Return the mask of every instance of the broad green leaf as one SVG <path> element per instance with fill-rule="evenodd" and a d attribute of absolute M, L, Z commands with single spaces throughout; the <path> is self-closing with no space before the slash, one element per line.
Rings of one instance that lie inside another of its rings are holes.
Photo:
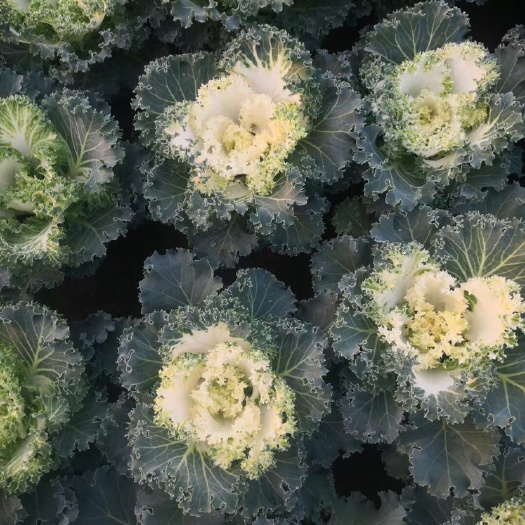
<path fill-rule="evenodd" d="M 354 158 L 358 164 L 369 164 L 369 169 L 364 172 L 363 176 L 366 181 L 364 194 L 374 200 L 385 194 L 385 202 L 392 206 L 398 206 L 403 210 L 410 211 L 418 204 L 430 203 L 435 193 L 435 183 L 430 180 L 426 176 L 411 159 L 406 157 L 393 159 L 387 157 L 380 147 L 378 141 L 381 130 L 377 125 L 370 125 L 363 128 L 357 141 L 357 151 Z"/>
<path fill-rule="evenodd" d="M 99 103 L 98 107 L 94 107 L 93 102 L 81 92 L 65 90 L 59 93 L 55 93 L 44 100 L 43 105 L 55 128 L 64 140 L 68 150 L 68 176 L 85 182 L 88 188 L 96 191 L 96 186 L 110 181 L 113 177 L 113 168 L 124 157 L 124 151 L 119 143 L 120 133 L 117 122 L 111 117 L 109 106 Z"/>
<path fill-rule="evenodd" d="M 68 213 L 68 219 L 66 223 L 65 238 L 65 243 L 71 251 L 70 264 L 76 266 L 92 260 L 96 257 L 103 257 L 106 252 L 106 244 L 126 233 L 128 224 L 133 214 L 129 207 L 121 206 L 112 198 L 107 198 L 92 206 L 74 206 Z"/>
<path fill-rule="evenodd" d="M 389 443 L 395 440 L 404 427 L 400 424 L 404 417 L 404 411 L 396 402 L 391 391 L 382 391 L 370 392 L 355 385 L 351 391 L 346 394 L 341 403 L 341 410 L 347 432 L 364 442 L 371 443 L 385 442 Z"/>
<path fill-rule="evenodd" d="M 447 212 L 442 210 L 434 210 L 426 206 L 421 206 L 413 209 L 412 211 L 391 213 L 387 215 L 382 215 L 377 223 L 373 227 L 371 231 L 372 237 L 378 242 L 397 242 L 405 244 L 415 240 L 429 249 L 431 239 L 439 229 L 447 220 Z"/>
<path fill-rule="evenodd" d="M 339 83 L 333 77 L 323 77 L 320 81 L 322 99 L 318 118 L 313 123 L 307 137 L 298 142 L 293 158 L 304 156 L 312 158 L 317 169 L 315 175 L 324 182 L 331 183 L 343 177 L 343 171 L 352 159 L 355 148 L 356 131 L 361 125 L 362 119 L 357 110 L 361 107 L 362 103 L 361 97 L 347 85 Z"/>
<path fill-rule="evenodd" d="M 318 252 L 312 256 L 312 270 L 315 292 L 327 291 L 338 292 L 339 290 L 338 285 L 343 276 L 354 272 L 369 262 L 370 252 L 370 247 L 368 242 L 363 239 L 354 239 L 351 237 L 344 235 L 331 241 L 323 243 Z"/>
<path fill-rule="evenodd" d="M 251 322 L 257 319 L 264 319 L 268 317 L 283 318 L 295 311 L 295 297 L 291 291 L 281 282 L 276 279 L 270 272 L 259 268 L 239 270 L 236 281 L 226 290 L 228 294 L 240 300 L 241 304 L 246 307 L 249 313 Z"/>
<path fill-rule="evenodd" d="M 473 212 L 455 219 L 455 224 L 441 228 L 434 241 L 436 247 L 435 252 L 438 257 L 442 259 L 447 270 L 461 281 L 465 281 L 472 277 L 485 277 L 496 275 L 513 280 L 522 286 L 525 285 L 525 267 L 523 263 L 525 256 L 525 230 L 518 218 L 510 221 L 498 220 L 493 217 Z"/>
<path fill-rule="evenodd" d="M 296 255 L 300 253 L 309 252 L 314 248 L 318 246 L 325 229 L 323 217 L 328 208 L 328 203 L 325 199 L 317 197 L 310 197 L 305 205 L 294 206 L 293 211 L 294 216 L 293 221 L 290 225 L 277 224 L 275 231 L 270 238 L 271 247 L 275 251 L 289 255 Z"/>
<path fill-rule="evenodd" d="M 145 393 L 149 392 L 158 380 L 158 375 L 163 363 L 159 350 L 159 332 L 166 322 L 166 312 L 155 312 L 149 315 L 144 316 L 142 320 L 136 322 L 123 333 L 119 350 L 119 356 L 118 360 L 122 385 L 129 390 Z"/>
<path fill-rule="evenodd" d="M 298 446 L 294 442 L 289 449 L 275 454 L 275 466 L 265 472 L 257 479 L 250 482 L 241 502 L 246 515 L 250 516 L 255 515 L 260 511 L 279 509 L 291 510 L 291 504 L 295 504 L 294 493 L 301 487 L 307 472 L 307 467 L 304 463 L 302 457 L 298 451 Z"/>
<path fill-rule="evenodd" d="M 208 296 L 215 294 L 222 286 L 222 281 L 214 276 L 212 268 L 206 259 L 195 259 L 190 251 L 183 249 L 177 250 L 168 250 L 165 255 L 161 255 L 156 252 L 145 261 L 145 278 L 139 282 L 140 294 L 140 300 L 142 304 L 142 313 L 148 313 L 158 310 L 170 310 L 184 306 L 200 306 Z"/>
<path fill-rule="evenodd" d="M 388 16 L 386 20 L 375 26 L 373 30 L 367 36 L 366 50 L 389 62 L 399 64 L 406 60 L 413 60 L 417 53 L 437 49 L 448 43 L 460 42 L 468 31 L 468 20 L 467 15 L 457 8 L 450 8 L 443 0 L 417 3 L 413 8 L 397 11 Z"/>
<path fill-rule="evenodd" d="M 134 512 L 135 508 L 136 489 L 132 480 L 126 476 L 121 476 L 115 469 L 105 466 L 96 470 L 94 474 L 89 472 L 81 476 L 77 476 L 71 480 L 70 486 L 74 491 L 77 499 L 79 514 L 74 523 L 78 525 L 133 525 L 136 521 Z"/>
<path fill-rule="evenodd" d="M 295 402 L 297 423 L 300 432 L 310 432 L 315 429 L 322 417 L 327 411 L 330 399 L 330 390 L 321 377 L 327 373 L 323 351 L 327 344 L 326 338 L 315 328 L 310 326 L 292 322 L 283 322 L 278 328 L 277 338 L 275 342 L 276 352 L 272 360 L 272 367 L 278 376 L 283 378 L 295 393 L 296 398 Z"/>
<path fill-rule="evenodd" d="M 498 47 L 494 53 L 500 67 L 500 73 L 497 80 L 497 88 L 498 92 L 503 93 L 512 92 L 517 99 L 523 103 L 525 99 L 525 47 L 522 41 L 517 39 Z"/>
<path fill-rule="evenodd" d="M 174 438 L 167 429 L 156 424 L 153 411 L 150 407 L 139 404 L 132 414 L 130 434 L 132 440 L 133 452 L 131 460 L 131 468 L 136 481 L 145 482 L 150 479 L 154 482 L 159 483 L 165 491 L 178 501 L 183 510 L 195 515 L 210 512 L 214 509 L 221 509 L 225 512 L 234 512 L 237 508 L 237 499 L 236 488 L 238 481 L 238 475 L 233 469 L 225 470 L 213 465 L 210 459 L 196 448 Z"/>
<path fill-rule="evenodd" d="M 82 358 L 79 352 L 75 351 L 69 338 L 69 330 L 65 321 L 47 308 L 39 306 L 33 303 L 20 303 L 16 305 L 9 305 L 0 310 L 0 339 L 11 345 L 18 352 L 24 363 L 25 382 L 40 392 L 45 395 L 56 389 L 57 383 L 68 389 L 75 385 L 79 378 Z"/>
<path fill-rule="evenodd" d="M 519 346 L 505 350 L 506 356 L 504 362 L 496 364 L 496 375 L 499 380 L 494 389 L 489 392 L 483 406 L 484 413 L 494 425 L 505 429 L 506 433 L 517 443 L 525 443 L 525 363 L 524 340 L 521 336 Z"/>
<path fill-rule="evenodd" d="M 480 489 L 479 500 L 484 509 L 488 511 L 490 509 L 517 495 L 517 491 L 525 484 L 525 451 L 521 448 L 516 448 L 512 447 L 501 454 L 495 462 L 495 470 L 487 476 L 485 485 Z"/>
<path fill-rule="evenodd" d="M 222 525 L 224 522 L 224 516 L 219 512 L 214 512 L 200 517 L 192 516 L 183 512 L 176 500 L 171 498 L 168 494 L 159 489 L 152 489 L 148 487 L 143 487 L 138 490 L 136 512 L 138 525 Z"/>
<path fill-rule="evenodd" d="M 53 445 L 58 454 L 63 457 L 71 457 L 76 450 L 81 451 L 87 450 L 90 444 L 95 442 L 101 427 L 101 423 L 106 417 L 108 406 L 106 400 L 102 399 L 92 389 L 87 395 L 82 402 L 82 407 L 75 413 L 69 419 L 62 427 L 58 435 L 53 441 Z"/>
<path fill-rule="evenodd" d="M 362 495 L 357 493 L 352 495 L 347 499 L 339 498 L 333 501 L 332 508 L 332 515 L 327 525 L 401 525 L 403 519 L 406 515 L 406 512 L 398 501 L 397 495 L 391 492 L 380 493 L 381 505 L 378 510 L 373 502 L 368 500 Z"/>
<path fill-rule="evenodd" d="M 314 464 L 318 464 L 325 468 L 330 468 L 334 460 L 342 453 L 344 458 L 355 452 L 361 451 L 362 447 L 362 443 L 348 434 L 345 428 L 344 421 L 337 403 L 333 401 L 331 411 L 323 417 L 319 426 L 310 437 L 306 438 L 305 445 L 308 461 Z"/>
<path fill-rule="evenodd" d="M 372 216 L 367 212 L 366 208 L 360 199 L 356 197 L 349 197 L 336 206 L 332 221 L 334 225 L 336 232 L 340 235 L 344 234 L 355 237 L 365 237 L 369 236 L 372 225 Z"/>
<path fill-rule="evenodd" d="M 254 195 L 254 203 L 256 208 L 250 219 L 257 232 L 268 235 L 274 231 L 276 224 L 281 224 L 284 228 L 292 225 L 294 221 L 294 216 L 293 205 L 305 205 L 307 201 L 299 174 L 295 171 L 291 171 L 285 175 L 280 176 L 276 182 L 272 194 L 267 196 Z"/>
<path fill-rule="evenodd" d="M 448 424 L 445 418 L 432 422 L 425 419 L 419 414 L 410 419 L 416 428 L 402 433 L 399 438 L 402 445 L 414 446 L 411 459 L 414 481 L 420 485 L 429 487 L 428 491 L 430 495 L 445 498 L 450 495 L 450 490 L 454 489 L 454 495 L 460 498 L 468 494 L 469 490 L 482 488 L 484 482 L 483 473 L 489 469 L 493 459 L 497 455 L 499 437 L 496 431 L 481 431 L 469 420 L 461 424 Z"/>
<path fill-rule="evenodd" d="M 67 525 L 75 520 L 78 515 L 78 509 L 76 497 L 73 491 L 69 488 L 64 486 L 58 479 L 50 480 L 47 477 L 43 478 L 34 491 L 22 495 L 21 499 L 26 516 L 22 525 Z M 0 521 L 3 525 L 5 521 Z"/>
<path fill-rule="evenodd" d="M 408 513 L 404 521 L 408 525 L 442 525 L 451 521 L 454 502 L 452 496 L 445 499 L 439 498 L 429 495 L 426 488 L 417 485 L 414 487 L 407 487 L 403 492 L 401 497 L 403 504 L 408 511 Z"/>
<path fill-rule="evenodd" d="M 149 208 L 154 218 L 166 223 L 175 223 L 181 220 L 184 201 L 186 197 L 188 181 L 188 170 L 186 166 L 180 162 L 168 159 L 156 165 L 148 172 L 147 179 L 144 185 L 144 195 L 149 202 Z"/>
<path fill-rule="evenodd" d="M 308 471 L 306 478 L 298 494 L 299 501 L 293 512 L 295 517 L 305 515 L 307 523 L 313 522 L 317 525 L 323 523 L 321 514 L 323 510 L 330 508 L 330 503 L 336 496 L 333 475 L 329 469 L 323 468 L 318 465 L 310 465 Z"/>
<path fill-rule="evenodd" d="M 248 231 L 245 219 L 234 212 L 229 220 L 218 225 L 212 225 L 210 229 L 203 231 L 198 231 L 189 237 L 189 244 L 194 248 L 198 255 L 206 256 L 213 267 L 225 266 L 229 268 L 236 265 L 240 256 L 247 256 L 257 244 L 257 238 L 255 234 Z"/>
<path fill-rule="evenodd" d="M 166 107 L 180 102 L 194 100 L 201 85 L 205 84 L 216 75 L 216 57 L 210 54 L 198 53 L 163 57 L 152 62 L 146 66 L 144 75 L 139 78 L 134 106 L 141 111 L 136 116 L 136 127 L 141 133 L 141 139 L 145 145 L 151 145 L 155 135 L 155 121 L 162 113 Z"/>

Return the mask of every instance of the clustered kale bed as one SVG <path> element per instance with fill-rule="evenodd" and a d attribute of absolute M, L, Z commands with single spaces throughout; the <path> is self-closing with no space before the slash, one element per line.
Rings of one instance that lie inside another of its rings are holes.
<path fill-rule="evenodd" d="M 525 90 L 525 20 L 518 0 L 171 0 L 0 0 L 0 525 L 294 525 L 525 525 L 525 190 L 522 186 Z"/>

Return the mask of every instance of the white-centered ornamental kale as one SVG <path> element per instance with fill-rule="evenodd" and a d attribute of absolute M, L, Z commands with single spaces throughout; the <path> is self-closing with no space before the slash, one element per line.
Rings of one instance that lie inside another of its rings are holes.
<path fill-rule="evenodd" d="M 105 242 L 120 235 L 130 217 L 130 209 L 119 206 L 114 194 L 117 189 L 113 180 L 113 168 L 123 156 L 119 141 L 119 130 L 110 115 L 108 106 L 95 97 L 76 91 L 53 92 L 45 97 L 30 98 L 23 90 L 32 86 L 21 77 L 3 69 L 0 74 L 4 89 L 0 96 L 0 263 L 10 269 L 13 274 L 27 278 L 45 268 L 57 268 L 66 264 L 77 266 L 105 253 Z"/>
<path fill-rule="evenodd" d="M 57 458 L 62 455 L 68 456 L 72 449 L 65 452 L 58 442 L 64 437 L 65 428 L 72 415 L 79 409 L 86 390 L 86 383 L 82 376 L 83 368 L 82 357 L 69 340 L 69 331 L 65 322 L 51 311 L 32 303 L 19 303 L 15 305 L 4 306 L 0 311 L 0 493 L 19 494 L 35 486 L 42 475 L 58 464 Z"/>
<path fill-rule="evenodd" d="M 498 443 L 502 434 L 519 445 L 525 443 L 525 337 L 523 333 L 525 316 L 524 288 L 525 282 L 525 231 L 521 218 L 505 218 L 507 214 L 523 217 L 520 188 L 510 187 L 502 192 L 490 192 L 479 208 L 485 212 L 473 211 L 453 217 L 449 213 L 424 207 L 408 212 L 383 216 L 372 229 L 373 242 L 365 237 L 357 239 L 344 235 L 326 243 L 313 258 L 314 284 L 319 295 L 308 307 L 308 317 L 325 322 L 326 310 L 318 311 L 324 304 L 335 303 L 333 319 L 327 323 L 335 352 L 348 361 L 341 410 L 346 430 L 355 438 L 374 443 L 393 443 L 398 451 L 410 455 L 410 472 L 417 484 L 428 487 L 429 495 L 447 499 L 452 488 L 456 497 L 461 498 L 473 489 L 481 489 L 499 451 Z"/>
<path fill-rule="evenodd" d="M 410 210 L 418 203 L 432 203 L 436 197 L 445 203 L 450 196 L 479 197 L 481 188 L 503 189 L 508 174 L 515 168 L 512 162 L 522 154 L 515 151 L 515 143 L 524 136 L 523 106 L 525 91 L 520 80 L 512 80 L 525 73 L 522 62 L 516 59 L 516 54 L 523 54 L 523 41 L 517 38 L 500 47 L 493 54 L 481 44 L 464 40 L 468 27 L 467 16 L 459 10 L 437 1 L 418 4 L 412 8 L 395 12 L 366 35 L 360 71 L 360 77 L 366 98 L 367 125 L 363 130 L 358 144 L 359 150 L 356 160 L 369 166 L 364 176 L 367 181 L 364 193 L 375 198 L 386 192 L 386 203 Z"/>
<path fill-rule="evenodd" d="M 476 525 L 525 525 L 525 497 L 515 497 L 494 508 L 489 512 L 483 513 L 481 521 Z"/>
<path fill-rule="evenodd" d="M 148 34 L 143 27 L 148 17 L 154 14 L 154 2 L 141 2 L 137 0 L 3 0 L 0 4 L 0 50 L 6 50 L 6 56 L 16 48 L 17 61 L 26 54 L 38 55 L 44 59 L 59 60 L 65 72 L 85 72 L 91 64 L 101 61 L 109 57 L 113 47 L 128 49 L 132 44 L 145 38 Z M 13 68 L 20 64 L 13 62 Z"/>
<path fill-rule="evenodd" d="M 184 511 L 196 515 L 219 509 L 233 514 L 241 508 L 247 517 L 270 508 L 275 512 L 290 510 L 295 503 L 293 494 L 301 486 L 305 473 L 300 443 L 302 437 L 316 429 L 329 404 L 330 390 L 321 377 L 325 374 L 323 351 L 327 341 L 318 331 L 289 317 L 293 309 L 293 295 L 269 273 L 263 270 L 249 270 L 242 272 L 235 283 L 218 295 L 220 281 L 214 277 L 206 259 L 196 260 L 185 250 L 161 256 L 155 254 L 147 262 L 145 279 L 141 283 L 143 310 L 148 315 L 123 331 L 119 360 L 123 385 L 131 391 L 137 405 L 130 415 L 129 440 L 132 452 L 131 469 L 136 480 L 175 498 Z M 176 283 L 170 277 L 174 270 L 180 277 Z"/>
<path fill-rule="evenodd" d="M 136 91 L 137 127 L 144 143 L 155 151 L 154 167 L 149 171 L 144 191 L 154 216 L 162 221 L 173 223 L 190 235 L 190 241 L 197 250 L 215 258 L 215 264 L 233 264 L 238 253 L 247 254 L 262 235 L 278 249 L 295 253 L 306 250 L 316 243 L 323 231 L 322 216 L 327 202 L 316 194 L 324 184 L 329 184 L 341 178 L 355 148 L 355 132 L 360 122 L 355 110 L 361 101 L 351 89 L 347 81 L 328 71 L 314 68 L 309 54 L 303 45 L 283 31 L 267 26 L 261 26 L 240 33 L 219 56 L 208 54 L 168 56 L 148 65 Z"/>

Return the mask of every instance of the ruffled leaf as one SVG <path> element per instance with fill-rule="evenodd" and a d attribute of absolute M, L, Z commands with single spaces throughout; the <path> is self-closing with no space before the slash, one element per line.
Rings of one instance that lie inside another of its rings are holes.
<path fill-rule="evenodd" d="M 321 292 L 312 298 L 299 303 L 297 317 L 303 321 L 319 327 L 323 330 L 327 330 L 334 320 L 337 308 L 337 294 L 334 292 Z"/>
<path fill-rule="evenodd" d="M 220 525 L 224 523 L 224 518 L 222 514 L 218 512 L 208 514 L 201 517 L 197 517 L 183 513 L 180 507 L 174 499 L 170 498 L 168 494 L 158 489 L 152 489 L 148 487 L 142 487 L 137 494 L 137 503 L 136 512 L 138 525 Z"/>
<path fill-rule="evenodd" d="M 265 472 L 256 480 L 250 482 L 242 500 L 242 505 L 247 515 L 255 515 L 262 511 L 281 509 L 291 510 L 291 504 L 295 502 L 292 496 L 301 487 L 307 472 L 307 468 L 295 444 L 286 451 L 275 453 L 275 466 Z"/>
<path fill-rule="evenodd" d="M 114 199 L 108 196 L 107 200 L 102 198 L 95 206 L 75 206 L 69 211 L 65 234 L 66 238 L 65 243 L 71 251 L 70 262 L 74 267 L 105 255 L 108 243 L 126 233 L 128 224 L 133 214 L 129 207 L 118 205 Z"/>
<path fill-rule="evenodd" d="M 73 491 L 69 488 L 63 485 L 59 479 L 51 480 L 43 479 L 32 493 L 22 495 L 22 501 L 24 509 L 27 515 L 24 521 L 24 525 L 67 525 L 75 520 L 78 515 L 78 507 L 76 497 Z"/>
<path fill-rule="evenodd" d="M 517 494 L 519 488 L 525 484 L 525 452 L 520 448 L 513 447 L 506 450 L 495 462 L 495 470 L 487 476 L 485 485 L 480 489 L 479 500 L 482 506 L 487 510 L 498 505 L 510 499 Z"/>
<path fill-rule="evenodd" d="M 325 225 L 323 219 L 323 214 L 327 211 L 328 203 L 325 199 L 318 197 L 311 197 L 305 205 L 295 206 L 293 223 L 286 226 L 277 223 L 275 231 L 270 238 L 270 242 L 273 250 L 289 255 L 296 255 L 300 253 L 308 252 L 319 244 L 322 236 L 325 230 Z"/>
<path fill-rule="evenodd" d="M 366 208 L 360 199 L 355 197 L 349 197 L 335 207 L 334 217 L 332 221 L 336 230 L 337 234 L 341 235 L 345 234 L 354 237 L 365 237 L 369 236 L 372 225 L 372 216 L 367 212 Z"/>
<path fill-rule="evenodd" d="M 254 269 L 248 269 L 239 271 L 236 281 L 227 289 L 227 293 L 233 297 L 239 299 L 240 303 L 247 308 L 251 321 L 273 317 L 281 319 L 295 311 L 295 297 L 289 288 L 279 281 L 268 271 L 256 268 Z"/>
<path fill-rule="evenodd" d="M 442 259 L 447 270 L 461 281 L 465 281 L 472 277 L 487 277 L 493 275 L 505 277 L 514 281 L 521 285 L 525 285 L 525 266 L 523 262 L 525 255 L 525 232 L 519 220 L 515 219 L 511 221 L 497 220 L 493 217 L 480 215 L 479 213 L 469 213 L 464 216 L 456 218 L 454 225 L 442 227 L 435 239 L 436 255 Z"/>
<path fill-rule="evenodd" d="M 327 373 L 324 363 L 323 351 L 327 343 L 326 339 L 316 328 L 292 322 L 283 322 L 277 329 L 277 337 L 275 343 L 276 351 L 271 362 L 277 376 L 282 377 L 295 393 L 295 403 L 298 428 L 301 432 L 310 432 L 314 430 L 327 410 L 330 399 L 330 391 L 328 386 L 321 377 Z"/>
<path fill-rule="evenodd" d="M 332 507 L 332 515 L 327 525 L 391 525 L 401 523 L 406 514 L 397 497 L 394 493 L 387 492 L 385 493 L 380 493 L 381 505 L 378 510 L 373 502 L 365 499 L 362 495 L 354 494 L 345 500 L 341 498 L 334 500 Z"/>
<path fill-rule="evenodd" d="M 105 419 L 107 411 L 107 403 L 98 396 L 94 391 L 90 391 L 84 399 L 81 409 L 74 414 L 62 427 L 60 432 L 53 442 L 54 447 L 58 454 L 63 457 L 71 457 L 75 450 L 82 451 L 87 450 L 90 444 L 95 442 L 100 430 L 101 422 Z"/>
<path fill-rule="evenodd" d="M 268 235 L 274 231 L 276 224 L 280 224 L 284 227 L 288 227 L 294 223 L 294 216 L 293 205 L 304 205 L 308 202 L 304 192 L 303 185 L 298 172 L 294 170 L 282 176 L 276 181 L 272 194 L 267 196 L 255 195 L 254 198 L 255 209 L 250 219 L 257 232 Z"/>
<path fill-rule="evenodd" d="M 351 160 L 355 149 L 356 130 L 361 127 L 362 117 L 357 113 L 362 104 L 361 97 L 346 84 L 342 84 L 330 76 L 321 78 L 320 85 L 322 99 L 319 111 L 319 118 L 315 121 L 306 138 L 302 139 L 297 145 L 294 157 L 303 155 L 312 159 L 315 164 L 315 176 L 322 182 L 332 183 L 343 177 L 344 170 Z"/>
<path fill-rule="evenodd" d="M 318 429 L 305 442 L 305 446 L 308 456 L 308 460 L 314 464 L 318 464 L 325 468 L 329 468 L 335 459 L 342 453 L 344 458 L 355 452 L 361 451 L 362 447 L 361 442 L 349 435 L 345 428 L 345 423 L 338 405 L 335 401 L 332 405 L 332 409 L 328 414 L 324 416 Z"/>
<path fill-rule="evenodd" d="M 189 240 L 190 244 L 195 250 L 198 255 L 206 256 L 212 266 L 217 267 L 221 266 L 232 267 L 236 265 L 240 256 L 247 256 L 257 244 L 257 238 L 255 234 L 247 231 L 247 224 L 243 217 L 234 213 L 229 220 L 223 223 L 213 225 L 210 229 L 203 231 L 198 231 L 193 235 L 191 235 Z"/>
<path fill-rule="evenodd" d="M 119 143 L 120 133 L 117 123 L 111 116 L 109 108 L 106 104 L 90 99 L 78 91 L 65 90 L 59 94 L 55 93 L 44 100 L 43 105 L 55 128 L 64 140 L 68 151 L 68 176 L 85 182 L 87 188 L 95 191 L 97 185 L 109 182 L 113 177 L 113 169 L 118 162 L 122 160 L 124 152 Z"/>
<path fill-rule="evenodd" d="M 517 347 L 506 349 L 504 362 L 496 364 L 496 375 L 499 380 L 493 389 L 489 392 L 483 405 L 484 419 L 488 418 L 489 422 L 501 428 L 518 443 L 525 443 L 525 355 L 522 336 L 521 343 Z"/>
<path fill-rule="evenodd" d="M 396 64 L 400 64 L 406 60 L 413 60 L 418 53 L 440 48 L 448 43 L 461 42 L 468 30 L 468 20 L 467 15 L 457 8 L 450 8 L 444 1 L 419 2 L 413 8 L 396 11 L 388 16 L 386 20 L 375 26 L 373 30 L 367 36 L 366 50 L 379 56 L 384 60 Z"/>
<path fill-rule="evenodd" d="M 146 67 L 144 75 L 140 77 L 136 91 L 135 108 L 142 110 L 136 116 L 136 128 L 140 131 L 142 142 L 148 146 L 152 144 L 155 136 L 155 121 L 163 112 L 166 107 L 186 100 L 191 101 L 195 100 L 199 87 L 213 78 L 216 74 L 216 59 L 213 55 L 201 54 L 185 54 L 181 55 L 164 57 L 152 62 Z"/>
<path fill-rule="evenodd" d="M 7 525 L 14 525 L 21 523 L 23 514 L 23 507 L 21 501 L 16 496 L 10 496 L 0 491 L 0 523 Z"/>
<path fill-rule="evenodd" d="M 372 237 L 378 242 L 397 242 L 405 244 L 415 241 L 428 248 L 432 238 L 447 219 L 447 212 L 440 210 L 434 210 L 426 206 L 414 208 L 411 212 L 399 212 L 381 216 L 378 223 L 374 225 L 371 231 Z"/>
<path fill-rule="evenodd" d="M 74 490 L 77 499 L 79 514 L 74 523 L 78 525 L 91 525 L 95 523 L 105 524 L 116 523 L 132 524 L 136 522 L 134 513 L 135 507 L 136 490 L 133 481 L 125 476 L 120 476 L 116 470 L 104 465 L 93 473 L 88 472 L 82 476 L 75 476 L 68 485 Z"/>
<path fill-rule="evenodd" d="M 187 445 L 184 441 L 177 441 L 167 429 L 155 423 L 153 409 L 139 404 L 132 414 L 130 434 L 133 450 L 130 467 L 136 480 L 142 482 L 153 480 L 161 484 L 162 488 L 172 497 L 177 500 L 184 511 L 195 515 L 210 512 L 214 509 L 221 509 L 225 512 L 234 512 L 237 508 L 236 486 L 238 482 L 238 476 L 233 469 L 227 470 L 214 466 L 208 456 L 198 451 L 196 447 Z"/>
<path fill-rule="evenodd" d="M 414 479 L 418 484 L 429 487 L 428 491 L 430 495 L 445 498 L 449 496 L 452 488 L 456 497 L 464 497 L 470 489 L 478 489 L 484 485 L 483 472 L 487 470 L 493 459 L 497 454 L 498 434 L 494 431 L 480 432 L 472 422 L 467 420 L 464 424 L 451 425 L 444 419 L 432 422 L 418 416 L 413 418 L 416 428 L 412 430 L 408 430 L 400 436 L 400 443 L 406 445 L 413 445 L 417 447 L 412 452 L 411 462 Z"/>
<path fill-rule="evenodd" d="M 370 392 L 356 385 L 352 389 L 343 399 L 341 403 L 341 410 L 345 423 L 346 430 L 358 439 L 370 443 L 385 442 L 389 443 L 394 441 L 403 429 L 401 422 L 404 417 L 404 411 L 396 402 L 391 391 L 385 390 Z"/>
<path fill-rule="evenodd" d="M 125 330 L 121 338 L 118 362 L 121 373 L 121 381 L 123 386 L 129 390 L 145 393 L 149 392 L 158 380 L 159 372 L 162 367 L 162 360 L 159 350 L 159 332 L 166 322 L 166 312 L 155 312 L 149 315 L 144 316 L 142 320 Z"/>
<path fill-rule="evenodd" d="M 187 194 L 188 178 L 188 168 L 180 162 L 167 159 L 161 163 L 156 165 L 148 172 L 146 181 L 144 185 L 144 195 L 149 202 L 149 209 L 154 218 L 166 223 L 176 223 L 181 220 L 181 215 Z"/>
<path fill-rule="evenodd" d="M 417 485 L 414 487 L 407 487 L 402 494 L 402 500 L 403 504 L 408 511 L 408 513 L 404 520 L 407 525 L 442 525 L 451 520 L 454 501 L 452 497 L 445 499 L 436 498 L 428 494 L 426 488 Z"/>
<path fill-rule="evenodd" d="M 139 283 L 140 293 L 140 300 L 142 304 L 142 313 L 148 313 L 158 310 L 169 310 L 184 306 L 201 306 L 207 297 L 217 292 L 222 286 L 222 281 L 214 276 L 212 268 L 206 259 L 196 259 L 188 250 L 181 249 L 177 250 L 168 250 L 165 255 L 161 255 L 156 252 L 145 261 L 145 278 Z"/>
<path fill-rule="evenodd" d="M 522 103 L 525 101 L 525 46 L 523 42 L 523 32 L 520 36 L 520 26 L 510 31 L 504 38 L 504 43 L 496 49 L 494 53 L 500 65 L 500 74 L 498 78 L 496 88 L 498 92 L 503 93 L 512 92 L 517 99 Z"/>
<path fill-rule="evenodd" d="M 339 290 L 338 285 L 342 277 L 347 274 L 352 273 L 368 263 L 370 254 L 370 247 L 368 242 L 362 239 L 356 239 L 345 235 L 325 243 L 320 247 L 319 252 L 312 256 L 312 272 L 316 293 L 323 291 L 332 291 L 336 292 Z"/>
<path fill-rule="evenodd" d="M 364 172 L 363 176 L 366 181 L 364 194 L 374 200 L 386 193 L 385 198 L 386 203 L 392 206 L 398 206 L 404 210 L 410 211 L 419 203 L 425 204 L 430 203 L 436 192 L 435 183 L 428 179 L 410 159 L 404 157 L 390 158 L 382 151 L 378 143 L 381 128 L 375 125 L 370 125 L 363 128 L 357 141 L 357 151 L 354 158 L 357 163 L 371 166 Z"/>

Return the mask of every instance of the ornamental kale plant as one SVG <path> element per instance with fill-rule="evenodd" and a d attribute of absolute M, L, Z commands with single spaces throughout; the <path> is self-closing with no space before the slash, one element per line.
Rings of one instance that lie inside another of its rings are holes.
<path fill-rule="evenodd" d="M 521 156 L 521 151 L 513 153 L 515 143 L 524 136 L 523 113 L 523 86 L 514 80 L 521 66 L 512 58 L 520 44 L 511 37 L 492 54 L 481 44 L 463 40 L 468 28 L 468 18 L 459 10 L 437 1 L 417 4 L 411 9 L 395 11 L 366 35 L 359 51 L 360 62 L 359 77 L 366 99 L 367 126 L 362 130 L 355 161 L 369 165 L 365 174 L 365 194 L 374 198 L 384 194 L 388 204 L 409 210 L 419 203 L 447 203 L 447 199 L 457 195 L 467 199 L 479 198 L 479 190 L 489 187 L 503 189 L 507 174 L 512 171 L 513 154 Z"/>
<path fill-rule="evenodd" d="M 525 525 L 525 196 L 523 162 L 525 126 L 525 3 L 505 0 L 0 0 L 0 525 Z"/>
<path fill-rule="evenodd" d="M 361 101 L 346 82 L 329 71 L 314 68 L 309 54 L 300 43 L 284 32 L 268 26 L 260 26 L 242 32 L 230 42 L 219 59 L 210 53 L 164 57 L 148 65 L 137 89 L 136 105 L 138 109 L 136 125 L 143 143 L 155 151 L 154 165 L 148 172 L 144 193 L 156 218 L 175 225 L 186 233 L 196 248 L 211 243 L 216 247 L 212 263 L 224 265 L 233 265 L 239 254 L 247 255 L 260 236 L 279 249 L 295 253 L 304 251 L 317 242 L 324 229 L 321 217 L 327 202 L 317 194 L 323 184 L 330 184 L 342 178 L 344 169 L 351 159 L 356 129 L 361 125 L 356 111 Z"/>
<path fill-rule="evenodd" d="M 115 193 L 113 167 L 122 159 L 123 151 L 119 142 L 119 132 L 106 103 L 92 95 L 68 89 L 55 90 L 46 95 L 34 93 L 30 78 L 25 78 L 6 69 L 1 71 L 2 89 L 0 96 L 0 206 L 2 211 L 0 221 L 0 262 L 18 278 L 21 286 L 24 280 L 37 281 L 39 272 L 45 280 L 49 270 L 66 265 L 77 266 L 105 253 L 105 241 L 120 235 L 130 217 L 130 210 L 119 205 Z"/>
<path fill-rule="evenodd" d="M 162 490 L 177 500 L 182 509 L 194 516 L 217 509 L 233 514 L 241 507 L 248 518 L 263 509 L 292 508 L 294 492 L 300 488 L 304 469 L 300 439 L 315 430 L 328 407 L 331 389 L 323 380 L 325 338 L 315 329 L 287 316 L 293 311 L 293 296 L 270 274 L 262 270 L 247 270 L 228 288 L 217 294 L 221 284 L 214 276 L 206 259 L 195 260 L 189 252 L 179 251 L 151 257 L 147 262 L 145 279 L 141 283 L 143 311 L 148 315 L 123 331 L 119 353 L 119 364 L 123 386 L 130 390 L 137 404 L 130 414 L 129 440 L 131 451 L 130 467 L 136 481 Z M 175 283 L 171 277 L 174 271 L 180 276 Z M 162 454 L 157 450 L 162 442 Z"/>

